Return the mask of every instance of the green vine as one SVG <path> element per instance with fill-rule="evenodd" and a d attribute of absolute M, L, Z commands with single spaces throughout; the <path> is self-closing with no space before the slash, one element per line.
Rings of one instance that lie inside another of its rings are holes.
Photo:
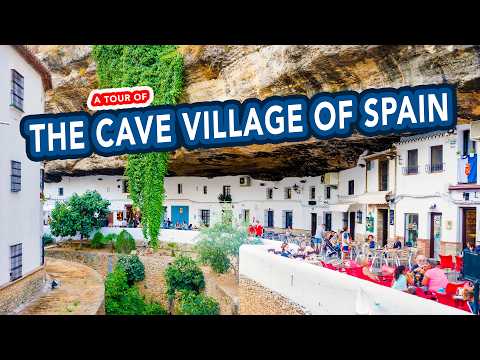
<path fill-rule="evenodd" d="M 183 58 L 177 51 L 176 46 L 170 45 L 96 45 L 93 49 L 93 56 L 97 65 L 97 73 L 100 87 L 105 88 L 139 86 L 151 86 L 154 92 L 154 99 L 152 105 L 175 104 L 180 96 L 183 89 Z M 153 248 L 158 247 L 158 235 L 164 212 L 163 204 L 164 198 L 164 177 L 167 173 L 169 154 L 164 152 L 153 152 L 151 153 L 128 155 L 125 174 L 128 178 L 128 184 L 130 196 L 134 205 L 140 209 L 142 217 L 143 234 Z"/>

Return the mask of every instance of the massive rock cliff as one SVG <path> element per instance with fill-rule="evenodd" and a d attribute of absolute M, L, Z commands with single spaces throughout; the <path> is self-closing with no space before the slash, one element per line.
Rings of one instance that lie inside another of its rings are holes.
<path fill-rule="evenodd" d="M 457 85 L 458 114 L 460 122 L 480 119 L 480 46 L 330 46 L 308 46 L 298 45 L 276 46 L 210 46 L 180 46 L 179 51 L 184 55 L 186 86 L 181 102 L 236 99 L 240 101 L 250 97 L 263 98 L 274 95 L 303 94 L 309 96 L 321 91 L 360 90 L 370 88 L 412 86 L 423 84 L 451 83 Z M 357 157 L 365 150 L 376 151 L 388 148 L 398 137 L 390 136 L 366 138 L 358 134 L 346 139 L 335 139 L 324 141 L 313 138 L 304 142 L 189 151 L 181 148 L 172 154 L 169 170 L 171 175 L 217 176 L 231 174 L 250 174 L 256 178 L 279 179 L 285 176 L 298 176 L 317 175 L 327 171 L 343 169 L 354 165 Z M 86 98 L 90 90 L 96 86 L 95 64 L 90 56 L 91 46 L 49 46 L 44 45 L 30 47 L 52 72 L 53 88 L 47 95 L 47 111 L 52 112 L 84 110 Z M 124 157 L 105 158 L 95 155 L 85 159 L 46 162 L 47 179 L 54 181 L 63 175 L 108 174 L 123 174 Z"/>

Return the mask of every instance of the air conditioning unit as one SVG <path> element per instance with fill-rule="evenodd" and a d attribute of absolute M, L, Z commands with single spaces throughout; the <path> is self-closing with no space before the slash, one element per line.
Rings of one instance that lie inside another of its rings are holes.
<path fill-rule="evenodd" d="M 244 176 L 240 177 L 240 186 L 242 186 L 246 187 L 251 186 L 251 180 L 250 176 Z"/>
<path fill-rule="evenodd" d="M 326 173 L 325 176 L 325 182 L 323 182 L 327 185 L 338 185 L 338 173 L 335 173 L 331 172 L 333 173 Z"/>
<path fill-rule="evenodd" d="M 480 121 L 473 121 L 471 124 L 470 133 L 470 137 L 475 141 L 480 141 Z"/>

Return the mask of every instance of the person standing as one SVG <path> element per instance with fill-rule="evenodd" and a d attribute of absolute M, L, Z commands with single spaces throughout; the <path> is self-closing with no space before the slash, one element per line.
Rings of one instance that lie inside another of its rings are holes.
<path fill-rule="evenodd" d="M 261 238 L 263 235 L 263 226 L 261 225 L 259 220 L 256 220 L 255 233 L 256 237 Z"/>
<path fill-rule="evenodd" d="M 319 250 L 320 244 L 323 243 L 323 242 L 325 238 L 325 224 L 321 224 L 318 228 L 317 226 L 316 232 L 314 236 L 315 249 L 317 253 Z"/>

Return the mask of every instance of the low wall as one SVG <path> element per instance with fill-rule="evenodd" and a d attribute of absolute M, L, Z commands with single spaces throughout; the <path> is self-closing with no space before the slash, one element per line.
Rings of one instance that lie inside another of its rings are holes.
<path fill-rule="evenodd" d="M 7 284 L 0 288 L 0 314 L 6 314 L 11 312 L 21 305 L 29 301 L 44 287 L 46 278 L 45 267 L 41 265 L 41 267 L 13 282 Z"/>
<path fill-rule="evenodd" d="M 161 229 L 159 236 L 159 241 L 186 244 L 194 244 L 198 241 L 199 230 L 187 230 L 165 229 Z M 127 231 L 133 236 L 135 240 L 143 242 L 143 234 L 141 228 L 132 228 L 110 227 L 104 227 L 99 230 L 105 235 L 112 233 L 117 233 L 117 234 L 123 230 Z M 43 233 L 50 233 L 50 226 L 44 224 Z M 78 236 L 72 239 L 78 240 L 81 238 Z M 63 239 L 58 237 L 54 239 L 58 241 Z"/>
<path fill-rule="evenodd" d="M 460 315 L 466 315 L 466 312 L 444 305 L 396 290 L 376 284 L 325 268 L 306 263 L 302 261 L 283 257 L 266 252 L 268 248 L 279 246 L 278 242 L 264 245 L 243 245 L 240 249 L 240 276 L 252 280 L 262 286 L 283 296 L 312 314 L 330 314 L 341 315 L 364 314 L 391 314 Z"/>

